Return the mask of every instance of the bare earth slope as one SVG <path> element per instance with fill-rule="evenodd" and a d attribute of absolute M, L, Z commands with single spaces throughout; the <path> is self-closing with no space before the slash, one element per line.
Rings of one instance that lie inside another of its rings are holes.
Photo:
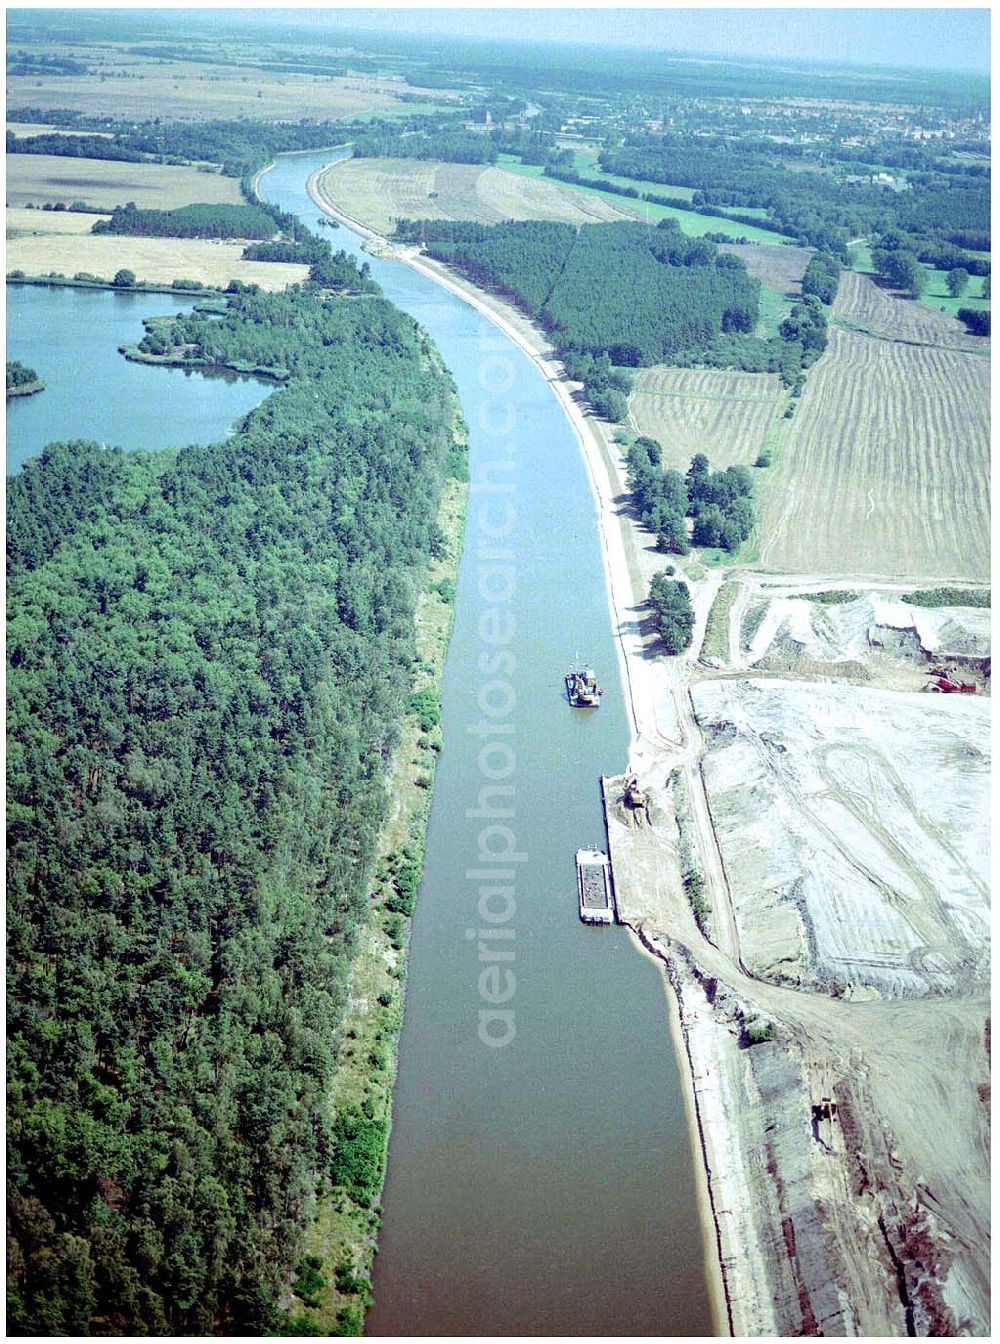
<path fill-rule="evenodd" d="M 702 769 L 729 879 L 743 959 L 754 975 L 776 981 L 817 985 L 839 995 L 869 986 L 888 996 L 987 992 L 989 935 L 987 814 L 989 702 L 976 696 L 938 697 L 849 686 L 750 681 L 713 681 L 693 689 L 694 706 L 707 744 Z"/>

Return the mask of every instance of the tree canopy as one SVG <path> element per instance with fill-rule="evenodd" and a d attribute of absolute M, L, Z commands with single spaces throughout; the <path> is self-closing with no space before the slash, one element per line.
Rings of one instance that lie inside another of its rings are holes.
<path fill-rule="evenodd" d="M 512 297 L 547 329 L 562 354 L 608 356 L 613 364 L 636 366 L 662 361 L 676 351 L 705 348 L 719 333 L 747 331 L 756 324 L 760 285 L 734 257 L 722 262 L 714 243 L 685 237 L 671 220 L 655 230 L 634 222 L 585 225 L 578 231 L 570 224 L 527 221 L 487 226 L 463 222 L 402 220 L 396 231 L 403 240 L 424 240 L 429 254 L 455 267 L 477 283 L 497 288 Z"/>
<path fill-rule="evenodd" d="M 655 615 L 656 625 L 662 645 L 667 653 L 675 656 L 691 646 L 694 626 L 694 613 L 687 584 L 683 581 L 673 579 L 661 572 L 654 576 L 650 589 L 648 602 Z"/>
<path fill-rule="evenodd" d="M 275 233 L 274 221 L 265 210 L 251 205 L 194 204 L 170 210 L 140 209 L 130 202 L 116 208 L 109 219 L 96 221 L 91 230 L 95 234 L 116 234 L 155 237 L 223 238 L 245 238 L 268 239 Z"/>
<path fill-rule="evenodd" d="M 18 1334 L 262 1334 L 282 1330 L 282 1302 L 303 1251 L 303 1230 L 317 1192 L 335 1182 L 366 1202 L 372 1134 L 363 1117 L 335 1111 L 329 1090 L 356 927 L 368 903 L 371 858 L 385 801 L 383 774 L 412 682 L 414 601 L 433 544 L 441 480 L 454 463 L 455 394 L 424 336 L 386 301 L 298 291 L 287 295 L 238 294 L 223 317 L 187 316 L 177 334 L 220 365 L 280 345 L 291 378 L 220 443 L 152 456 L 77 442 L 51 445 L 8 484 L 8 646 L 9 1328 Z"/>

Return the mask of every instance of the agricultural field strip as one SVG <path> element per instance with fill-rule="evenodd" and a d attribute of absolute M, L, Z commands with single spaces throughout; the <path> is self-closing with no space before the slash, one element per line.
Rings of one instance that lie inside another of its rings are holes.
<path fill-rule="evenodd" d="M 868 276 L 853 272 L 843 272 L 833 308 L 833 320 L 884 338 L 900 341 L 910 341 L 972 351 L 988 349 L 987 339 L 967 336 L 957 319 L 886 292 Z"/>
<path fill-rule="evenodd" d="M 784 395 L 777 375 L 727 370 L 686 369 L 660 366 L 639 371 L 630 398 L 630 417 L 637 432 L 648 435 L 662 444 L 665 466 L 685 471 L 694 453 L 704 452 L 714 467 L 721 469 L 736 463 L 752 463 L 765 446 L 769 431 L 783 405 Z"/>
<path fill-rule="evenodd" d="M 546 179 L 526 178 L 500 167 L 389 159 L 347 159 L 331 167 L 324 176 L 324 187 L 333 203 L 380 233 L 392 233 L 397 218 L 456 219 L 494 225 L 511 219 L 550 219 L 581 223 L 626 218 L 626 213 L 600 203 L 583 205 L 569 187 Z"/>
<path fill-rule="evenodd" d="M 46 211 L 14 207 L 6 210 L 6 230 L 8 239 L 26 236 L 50 237 L 55 236 L 79 236 L 89 234 L 95 221 L 111 218 L 108 214 L 95 214 L 66 211 Z"/>
<path fill-rule="evenodd" d="M 844 319 L 834 318 L 832 324 L 848 332 L 867 337 L 872 340 L 927 349 L 935 349 L 961 353 L 989 359 L 991 352 L 987 343 L 983 341 L 976 345 L 965 346 L 961 344 L 897 336 Z"/>
<path fill-rule="evenodd" d="M 813 253 L 812 249 L 788 245 L 764 243 L 739 244 L 725 243 L 720 245 L 720 251 L 729 253 L 743 260 L 751 274 L 759 278 L 764 286 L 786 297 L 794 297 L 800 294 L 801 281 Z"/>
<path fill-rule="evenodd" d="M 7 132 L 13 135 L 15 139 L 29 138 L 41 135 L 57 135 L 71 138 L 84 136 L 111 139 L 113 133 L 107 132 L 76 130 L 47 124 L 15 122 L 7 122 L 6 127 Z"/>
<path fill-rule="evenodd" d="M 785 236 L 770 229 L 741 224 L 724 215 L 708 216 L 676 207 L 664 206 L 635 198 L 623 197 L 604 188 L 578 183 L 566 183 L 567 188 L 577 194 L 587 194 L 615 204 L 621 213 L 630 218 L 656 222 L 668 217 L 676 220 L 682 232 L 689 236 L 702 236 L 710 232 L 729 234 L 734 240 L 743 237 L 762 245 L 779 246 L 788 241 Z M 544 180 L 542 166 L 521 163 L 511 155 L 501 156 L 501 165 L 518 174 Z M 635 187 L 656 193 L 659 189 L 657 184 L 635 180 Z M 603 175 L 609 181 L 615 180 L 607 175 Z M 584 175 L 593 176 L 587 169 Z"/>
<path fill-rule="evenodd" d="M 399 104 L 397 94 L 426 92 L 430 103 L 448 102 L 446 93 L 425 91 L 388 81 L 367 80 L 363 77 L 322 76 L 288 73 L 280 76 L 246 67 L 211 66 L 199 63 L 172 63 L 164 65 L 152 61 L 126 60 L 118 52 L 112 77 L 102 80 L 99 75 L 54 77 L 42 80 L 34 76 L 11 76 L 7 82 L 8 107 L 67 108 L 94 115 L 142 118 L 157 116 L 203 118 L 260 115 L 261 108 L 267 108 L 269 116 L 339 118 L 404 108 L 412 112 L 414 104 Z"/>
<path fill-rule="evenodd" d="M 14 155 L 7 158 L 7 204 L 12 207 L 46 203 L 71 204 L 77 200 L 106 209 L 132 201 L 140 208 L 172 208 L 197 202 L 212 204 L 239 204 L 242 200 L 238 180 L 188 167 L 39 155 Z"/>
<path fill-rule="evenodd" d="M 681 400 L 724 402 L 742 402 L 754 404 L 772 404 L 773 398 L 762 396 L 734 395 L 675 391 L 665 391 L 659 392 L 638 387 L 633 391 L 632 396 L 675 398 Z"/>
<path fill-rule="evenodd" d="M 809 375 L 803 398 L 792 425 L 761 527 L 761 562 L 771 567 L 797 572 L 866 573 L 903 577 L 985 579 L 988 575 L 989 370 L 987 362 L 960 350 L 881 341 L 833 327 L 829 347 Z"/>
<path fill-rule="evenodd" d="M 7 239 L 6 270 L 18 269 L 31 276 L 46 275 L 54 271 L 70 277 L 81 271 L 110 281 L 120 268 L 131 269 L 140 281 L 166 285 L 177 279 L 195 280 L 207 285 L 225 287 L 233 279 L 276 292 L 307 279 L 308 267 L 297 264 L 242 261 L 243 242 L 216 242 L 200 239 L 152 238 L 112 235 L 92 236 L 66 233 L 24 235 Z"/>

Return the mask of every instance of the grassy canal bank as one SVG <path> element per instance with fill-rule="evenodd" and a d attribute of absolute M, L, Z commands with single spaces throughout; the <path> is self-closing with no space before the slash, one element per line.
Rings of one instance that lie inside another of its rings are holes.
<path fill-rule="evenodd" d="M 353 961 L 344 1036 L 333 1076 L 332 1096 L 338 1112 L 353 1118 L 352 1138 L 359 1155 L 350 1185 L 338 1185 L 319 1204 L 307 1238 L 307 1259 L 302 1262 L 296 1290 L 301 1304 L 300 1333 L 361 1335 L 366 1307 L 371 1303 L 371 1276 L 382 1212 L 379 1200 L 384 1182 L 399 1034 L 402 1022 L 410 918 L 422 869 L 424 843 L 437 758 L 441 750 L 439 696 L 454 614 L 454 589 L 462 548 L 468 496 L 467 480 L 447 479 L 437 521 L 442 539 L 416 607 L 417 668 L 413 691 L 386 780 L 390 808 L 380 836 L 366 923 L 359 931 L 358 951 Z M 465 432 L 456 403 L 456 442 L 465 448 Z"/>

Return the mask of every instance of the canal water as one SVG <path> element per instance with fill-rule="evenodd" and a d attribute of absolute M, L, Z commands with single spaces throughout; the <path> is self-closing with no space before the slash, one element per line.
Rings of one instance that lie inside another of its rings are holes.
<path fill-rule="evenodd" d="M 380 1244 L 367 1332 L 372 1335 L 706 1335 L 711 1329 L 692 1154 L 660 973 L 617 928 L 587 928 L 577 919 L 574 850 L 604 841 L 598 777 L 624 768 L 628 737 L 592 499 L 574 433 L 536 364 L 472 308 L 406 265 L 361 254 L 357 236 L 343 228 L 319 233 L 367 261 L 387 296 L 430 333 L 455 379 L 469 427 L 472 494 L 443 692 L 443 752 L 436 778 L 424 876 L 414 919 Z M 264 197 L 315 226 L 319 214 L 304 185 L 330 155 L 284 157 L 260 182 Z M 606 693 L 599 712 L 572 711 L 564 696 L 562 675 L 576 655 L 592 660 Z"/>
<path fill-rule="evenodd" d="M 44 392 L 7 402 L 7 474 L 12 474 L 50 442 L 71 439 L 91 440 L 129 449 L 160 449 L 219 440 L 238 419 L 267 396 L 274 387 L 253 379 L 128 363 L 117 349 L 142 340 L 144 317 L 190 311 L 194 303 L 159 294 L 132 294 L 70 287 L 54 288 L 11 284 L 7 286 L 7 357 L 35 370 L 46 384 Z"/>

